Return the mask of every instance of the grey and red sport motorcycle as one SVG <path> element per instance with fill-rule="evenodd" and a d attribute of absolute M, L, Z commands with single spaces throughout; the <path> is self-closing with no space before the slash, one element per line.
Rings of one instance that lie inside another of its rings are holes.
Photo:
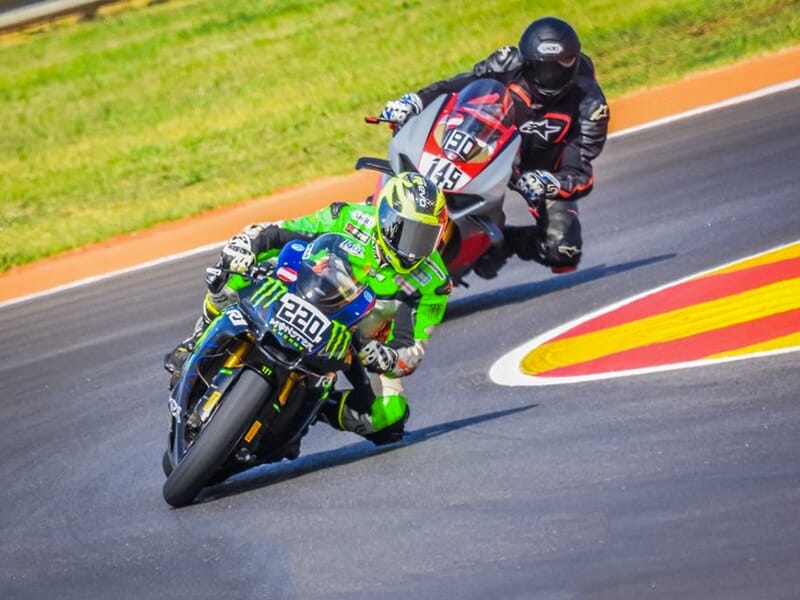
<path fill-rule="evenodd" d="M 466 285 L 463 280 L 478 259 L 492 247 L 502 245 L 505 216 L 502 209 L 504 197 L 516 163 L 520 144 L 520 135 L 514 123 L 513 103 L 505 86 L 493 79 L 479 79 L 464 87 L 460 92 L 441 95 L 394 132 L 388 147 L 388 158 L 362 157 L 357 160 L 355 169 L 372 169 L 383 173 L 376 185 L 376 193 L 388 177 L 401 171 L 417 171 L 432 180 L 445 193 L 450 221 L 444 235 L 440 250 L 454 283 Z M 367 117 L 366 121 L 371 124 L 387 122 L 377 117 Z"/>

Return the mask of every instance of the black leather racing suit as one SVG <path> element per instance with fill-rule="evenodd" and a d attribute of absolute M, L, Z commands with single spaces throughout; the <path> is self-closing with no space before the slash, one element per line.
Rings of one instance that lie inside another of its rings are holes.
<path fill-rule="evenodd" d="M 558 198 L 539 203 L 537 226 L 505 228 L 509 246 L 506 255 L 514 251 L 524 260 L 536 260 L 557 270 L 570 270 L 578 264 L 582 250 L 581 230 L 576 200 L 590 193 L 594 183 L 592 162 L 602 151 L 607 137 L 609 116 L 608 104 L 595 77 L 594 67 L 588 56 L 580 53 L 578 73 L 574 85 L 560 97 L 553 99 L 538 98 L 522 74 L 523 57 L 517 48 L 508 46 L 499 49 L 475 65 L 471 71 L 431 84 L 417 92 L 424 106 L 443 93 L 457 91 L 478 78 L 486 77 L 498 80 L 508 88 L 514 101 L 516 124 L 521 134 L 520 171 L 547 170 L 554 174 L 561 186 Z"/>

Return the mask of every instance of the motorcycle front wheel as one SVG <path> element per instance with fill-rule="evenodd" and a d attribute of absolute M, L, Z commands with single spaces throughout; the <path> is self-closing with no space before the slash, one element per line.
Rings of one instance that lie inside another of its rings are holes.
<path fill-rule="evenodd" d="M 162 459 L 162 469 L 166 477 L 169 477 L 173 469 L 168 450 L 163 452 Z"/>
<path fill-rule="evenodd" d="M 181 459 L 168 476 L 162 491 L 165 501 L 173 507 L 178 508 L 191 504 L 197 495 L 222 465 L 247 431 L 270 392 L 270 384 L 258 374 L 246 369 L 223 398 L 220 406 Z"/>

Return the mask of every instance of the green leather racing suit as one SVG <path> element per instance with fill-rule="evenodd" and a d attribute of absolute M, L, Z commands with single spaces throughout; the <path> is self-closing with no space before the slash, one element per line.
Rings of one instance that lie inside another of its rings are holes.
<path fill-rule="evenodd" d="M 412 373 L 423 359 L 426 344 L 435 328 L 442 321 L 452 284 L 442 258 L 437 251 L 409 273 L 400 273 L 381 257 L 376 240 L 376 209 L 373 205 L 337 202 L 312 214 L 277 224 L 256 224 L 246 227 L 243 232 L 250 237 L 253 251 L 260 261 L 275 255 L 286 243 L 298 239 L 307 241 L 327 232 L 347 233 L 374 250 L 374 263 L 368 283 L 377 296 L 376 306 L 357 327 L 362 340 L 376 340 L 394 349 L 399 357 L 396 364 L 389 372 L 375 373 L 368 371 L 356 360 L 345 374 L 353 389 L 334 392 L 329 403 L 323 409 L 322 418 L 335 428 L 354 432 L 379 444 L 400 440 L 409 411 L 401 378 Z M 206 318 L 214 318 L 224 306 L 237 299 L 237 291 L 247 283 L 235 276 L 217 293 L 208 292 L 204 309 Z"/>

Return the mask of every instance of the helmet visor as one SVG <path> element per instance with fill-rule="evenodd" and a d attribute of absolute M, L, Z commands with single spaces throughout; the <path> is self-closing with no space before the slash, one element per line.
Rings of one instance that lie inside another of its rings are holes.
<path fill-rule="evenodd" d="M 435 248 L 442 230 L 441 224 L 425 223 L 407 218 L 402 215 L 387 203 L 382 203 L 378 215 L 381 232 L 385 243 L 397 256 L 403 266 L 411 268 L 429 256 Z"/>
<path fill-rule="evenodd" d="M 575 69 L 576 57 L 572 57 L 571 59 L 558 61 L 529 61 L 525 63 L 527 77 L 531 82 L 540 92 L 552 94 L 557 93 L 564 89 L 571 82 Z"/>

